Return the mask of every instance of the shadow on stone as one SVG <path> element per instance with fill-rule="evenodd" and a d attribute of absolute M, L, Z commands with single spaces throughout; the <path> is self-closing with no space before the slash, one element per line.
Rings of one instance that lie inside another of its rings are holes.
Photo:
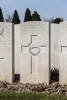
<path fill-rule="evenodd" d="M 54 68 L 52 69 L 51 70 L 51 82 L 58 82 L 59 80 L 59 69 L 55 68 Z"/>

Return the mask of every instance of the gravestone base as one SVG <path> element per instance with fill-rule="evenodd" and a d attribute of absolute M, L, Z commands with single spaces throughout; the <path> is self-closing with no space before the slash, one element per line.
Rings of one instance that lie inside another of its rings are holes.
<path fill-rule="evenodd" d="M 47 79 L 45 83 L 45 79 L 42 77 L 40 76 L 42 75 L 36 74 L 31 74 L 33 75 L 29 74 L 22 74 L 24 75 L 20 76 L 21 77 L 20 80 L 21 83 L 28 83 L 32 84 L 30 83 L 35 84 L 44 83 L 48 85 L 49 81 Z"/>

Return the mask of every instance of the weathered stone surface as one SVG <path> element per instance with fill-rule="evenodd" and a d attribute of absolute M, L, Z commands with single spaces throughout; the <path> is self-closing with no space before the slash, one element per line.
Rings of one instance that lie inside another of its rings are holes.
<path fill-rule="evenodd" d="M 55 68 L 59 68 L 59 83 L 62 84 L 67 84 L 67 22 L 63 22 L 58 25 L 56 24 L 51 24 L 50 26 L 48 22 L 38 22 L 34 21 L 36 22 L 30 22 L 22 23 L 18 25 L 13 26 L 11 25 L 13 24 L 4 22 L 5 23 L 0 22 L 0 80 L 3 81 L 12 82 L 12 74 L 18 74 L 20 75 L 20 82 L 23 83 L 31 83 L 35 84 L 42 83 L 49 84 L 50 77 L 49 70 L 50 68 L 48 67 Z M 13 68 L 14 70 L 15 68 L 15 73 L 14 72 Z M 38 86 L 41 87 L 41 85 Z M 4 86 L 6 87 L 5 84 Z M 37 85 L 36 88 L 37 90 Z M 65 91 L 64 89 L 63 92 Z M 33 88 L 32 89 L 33 91 Z"/>
<path fill-rule="evenodd" d="M 26 23 L 22 23 L 19 25 L 15 25 L 15 73 L 20 74 L 20 82 L 25 83 L 36 83 L 34 84 L 40 83 L 44 83 L 45 81 L 45 84 L 49 84 L 49 23 L 47 22 L 28 22 Z"/>
<path fill-rule="evenodd" d="M 60 24 L 59 32 L 60 36 L 59 44 L 60 46 L 59 60 L 60 58 L 59 62 L 60 64 L 59 73 L 59 80 L 60 84 L 67 84 L 67 22 L 64 22 Z"/>
<path fill-rule="evenodd" d="M 3 81 L 12 82 L 12 37 L 13 39 L 12 34 L 12 24 L 10 23 L 5 23 L 7 22 L 1 23 L 0 21 L 0 81 Z"/>

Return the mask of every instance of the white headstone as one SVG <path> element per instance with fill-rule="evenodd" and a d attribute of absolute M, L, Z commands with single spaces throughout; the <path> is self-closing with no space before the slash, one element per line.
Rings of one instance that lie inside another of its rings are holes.
<path fill-rule="evenodd" d="M 60 34 L 60 62 L 59 75 L 59 80 L 60 84 L 67 84 L 67 22 L 64 22 L 60 24 L 60 32 L 59 30 Z"/>
<path fill-rule="evenodd" d="M 28 22 L 26 23 L 22 23 L 19 25 L 15 25 L 15 72 L 16 74 L 20 74 L 20 82 L 25 83 L 42 83 L 49 84 L 49 23 L 47 22 Z"/>
<path fill-rule="evenodd" d="M 2 23 L 0 21 L 0 81 L 3 81 L 12 82 L 12 24 L 8 23 L 4 23 L 6 22 Z"/>

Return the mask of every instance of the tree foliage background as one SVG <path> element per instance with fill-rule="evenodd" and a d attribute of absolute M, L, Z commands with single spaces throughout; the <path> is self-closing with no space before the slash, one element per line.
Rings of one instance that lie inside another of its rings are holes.
<path fill-rule="evenodd" d="M 7 14 L 6 19 L 4 19 L 1 7 L 0 9 L 0 22 L 5 22 L 3 21 L 10 22 L 16 24 L 20 24 L 21 20 L 20 22 L 20 18 L 18 14 L 17 10 L 15 10 L 13 15 L 11 15 Z M 33 21 L 41 21 L 41 17 L 39 13 L 36 11 L 35 10 L 33 14 L 32 15 L 30 9 L 28 7 L 25 12 L 24 21 L 24 22 Z M 60 17 L 53 19 L 50 20 L 46 19 L 43 21 L 48 22 L 59 24 L 59 23 L 64 21 L 64 19 L 62 18 L 58 18 Z"/>
<path fill-rule="evenodd" d="M 63 18 L 57 18 L 55 19 L 51 19 L 51 22 L 54 23 L 59 24 L 59 23 L 64 21 Z"/>
<path fill-rule="evenodd" d="M 31 12 L 29 8 L 27 8 L 25 14 L 24 18 L 24 22 L 31 21 L 32 21 Z"/>
<path fill-rule="evenodd" d="M 17 10 L 15 10 L 13 15 L 12 22 L 12 23 L 17 24 L 21 23 L 20 22 L 20 20 Z"/>
<path fill-rule="evenodd" d="M 4 22 L 4 17 L 3 16 L 2 9 L 0 7 L 0 22 Z"/>
<path fill-rule="evenodd" d="M 32 21 L 41 21 L 40 15 L 36 12 L 38 11 L 34 11 L 34 13 L 32 15 Z"/>

